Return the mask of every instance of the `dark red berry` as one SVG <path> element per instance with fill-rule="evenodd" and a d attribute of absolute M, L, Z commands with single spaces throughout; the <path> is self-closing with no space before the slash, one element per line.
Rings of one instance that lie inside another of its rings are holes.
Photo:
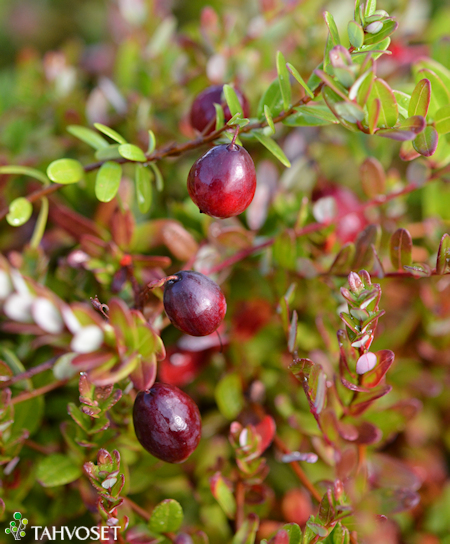
<path fill-rule="evenodd" d="M 136 397 L 133 409 L 133 422 L 137 438 L 143 447 L 154 456 L 164 461 L 172 463 L 180 463 L 186 460 L 196 448 L 201 438 L 201 417 L 197 406 L 189 396 L 175 386 L 157 382 L 149 390 L 139 392 Z"/>
<path fill-rule="evenodd" d="M 201 133 L 211 121 L 216 118 L 216 113 L 214 103 L 220 104 L 224 104 L 225 100 L 222 94 L 223 85 L 215 85 L 207 88 L 197 96 L 192 105 L 190 115 L 190 122 L 192 127 Z M 247 98 L 235 87 L 235 91 L 243 110 L 244 117 L 249 117 L 249 106 Z M 227 105 L 223 105 L 225 122 L 227 122 L 232 116 Z M 210 128 L 207 134 L 211 132 L 215 129 L 215 123 L 212 123 Z"/>
<path fill-rule="evenodd" d="M 244 148 L 232 143 L 215 146 L 194 163 L 189 173 L 187 186 L 190 197 L 203 213 L 219 218 L 226 218 L 236 216 L 243 212 L 250 204 L 254 196 L 256 188 L 256 173 L 252 158 Z"/>
<path fill-rule="evenodd" d="M 205 275 L 194 271 L 181 271 L 174 275 L 177 279 L 170 279 L 165 284 L 163 301 L 165 310 L 172 324 L 179 329 L 192 336 L 205 336 L 210 334 L 218 328 L 225 315 L 227 307 L 225 298 L 219 286 Z"/>

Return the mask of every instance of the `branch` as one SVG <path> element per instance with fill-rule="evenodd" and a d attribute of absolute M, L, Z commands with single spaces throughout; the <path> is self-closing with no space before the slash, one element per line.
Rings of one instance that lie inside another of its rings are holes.
<path fill-rule="evenodd" d="M 48 392 L 58 388 L 66 384 L 70 380 L 64 379 L 65 380 L 60 380 L 46 385 L 40 388 L 22 393 L 15 397 L 11 399 L 12 404 L 17 404 L 25 401 L 45 394 Z"/>
<path fill-rule="evenodd" d="M 0 384 L 0 388 L 10 387 L 12 385 L 20 381 L 31 378 L 31 377 L 43 372 L 52 368 L 58 359 L 57 357 L 53 357 L 53 358 L 41 364 L 31 368 L 24 372 L 16 375 L 12 377 L 8 380 Z"/>

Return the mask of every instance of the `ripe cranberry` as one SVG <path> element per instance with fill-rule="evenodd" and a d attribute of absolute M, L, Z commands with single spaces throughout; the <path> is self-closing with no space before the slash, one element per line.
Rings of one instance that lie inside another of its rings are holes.
<path fill-rule="evenodd" d="M 254 196 L 256 188 L 256 173 L 252 158 L 244 148 L 233 143 L 215 146 L 194 163 L 188 175 L 188 193 L 201 212 L 217 218 L 229 218 L 240 214 L 249 206 Z"/>
<path fill-rule="evenodd" d="M 361 203 L 356 194 L 351 190 L 345 187 L 331 185 L 321 189 L 314 191 L 312 199 L 315 202 L 322 198 L 333 197 L 336 204 L 336 211 L 338 215 L 348 214 L 337 223 L 335 232 L 338 239 L 343 243 L 355 241 L 357 235 L 369 224 L 362 211 L 355 211 L 360 207 Z"/>
<path fill-rule="evenodd" d="M 201 434 L 201 420 L 198 408 L 192 399 L 185 393 L 176 387 L 171 385 L 156 382 L 149 390 L 139 392 L 136 397 L 133 409 L 133 422 L 137 438 L 143 447 L 154 456 L 164 461 L 172 463 L 180 463 L 186 460 L 196 448 L 200 440 Z"/>
<path fill-rule="evenodd" d="M 205 336 L 210 334 L 218 328 L 225 315 L 227 307 L 225 298 L 219 286 L 205 275 L 194 271 L 181 271 L 174 275 L 177 279 L 170 279 L 165 284 L 163 300 L 165 310 L 172 324 L 179 329 L 192 336 Z"/>
<path fill-rule="evenodd" d="M 201 133 L 211 121 L 216 118 L 216 113 L 214 103 L 220 104 L 224 104 L 225 100 L 222 95 L 223 85 L 215 85 L 207 88 L 197 96 L 192 105 L 190 115 L 190 122 L 192 127 Z M 247 98 L 238 89 L 234 89 L 243 110 L 244 117 L 249 117 L 249 104 Z M 223 105 L 225 122 L 231 119 L 232 116 L 227 105 Z M 211 133 L 216 128 L 213 122 L 207 134 Z"/>

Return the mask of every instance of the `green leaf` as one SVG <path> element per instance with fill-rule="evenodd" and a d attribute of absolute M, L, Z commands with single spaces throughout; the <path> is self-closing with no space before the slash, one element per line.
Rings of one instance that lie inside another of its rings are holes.
<path fill-rule="evenodd" d="M 234 89 L 229 84 L 225 84 L 223 88 L 223 92 L 229 109 L 232 116 L 236 115 L 238 112 L 242 118 L 244 118 L 243 110 L 236 93 Z"/>
<path fill-rule="evenodd" d="M 315 72 L 320 79 L 331 89 L 339 96 L 345 101 L 349 100 L 346 92 L 345 88 L 341 87 L 339 83 L 326 73 L 320 69 L 316 69 Z"/>
<path fill-rule="evenodd" d="M 179 503 L 173 499 L 166 499 L 157 505 L 153 511 L 148 525 L 151 531 L 158 533 L 177 532 L 181 526 L 183 519 L 183 510 Z"/>
<path fill-rule="evenodd" d="M 289 71 L 297 81 L 304 89 L 307 94 L 312 98 L 314 98 L 314 94 L 303 79 L 299 72 L 296 69 L 292 64 L 288 63 L 286 65 Z"/>
<path fill-rule="evenodd" d="M 392 234 L 390 241 L 390 256 L 391 262 L 395 270 L 402 271 L 404 266 L 410 266 L 412 263 L 412 239 L 410 234 L 406 229 L 400 228 Z"/>
<path fill-rule="evenodd" d="M 224 125 L 224 112 L 223 108 L 221 104 L 214 103 L 215 110 L 216 114 L 216 119 L 215 130 L 220 130 Z"/>
<path fill-rule="evenodd" d="M 450 237 L 446 232 L 442 237 L 440 243 L 437 255 L 436 268 L 436 274 L 441 275 L 448 273 L 450 270 Z"/>
<path fill-rule="evenodd" d="M 376 0 L 366 0 L 364 14 L 366 18 L 371 16 L 376 10 Z"/>
<path fill-rule="evenodd" d="M 16 404 L 14 408 L 14 423 L 12 428 L 13 432 L 19 432 L 23 429 L 27 429 L 31 435 L 35 434 L 40 428 L 44 412 L 44 400 L 43 396 L 38 396 L 40 397 L 31 398 L 23 402 Z"/>
<path fill-rule="evenodd" d="M 147 154 L 151 154 L 155 150 L 156 144 L 156 139 L 154 134 L 152 130 L 150 130 L 148 131 L 149 135 L 149 141 L 148 145 Z"/>
<path fill-rule="evenodd" d="M 364 43 L 364 33 L 363 29 L 360 24 L 355 21 L 349 21 L 347 29 L 349 40 L 351 45 L 356 48 L 360 48 Z"/>
<path fill-rule="evenodd" d="M 374 198 L 375 196 L 384 194 L 386 185 L 386 175 L 382 165 L 375 157 L 367 157 L 361 165 L 359 171 L 362 187 L 366 195 L 370 198 Z"/>
<path fill-rule="evenodd" d="M 337 124 L 338 122 L 333 114 L 326 105 L 318 104 L 313 106 L 300 106 L 294 109 L 298 113 L 295 113 L 289 117 L 282 123 L 288 126 L 315 126 L 322 125 Z"/>
<path fill-rule="evenodd" d="M 272 116 L 270 110 L 266 104 L 264 107 L 264 112 L 268 125 L 271 129 L 273 135 L 275 132 L 275 127 Z"/>
<path fill-rule="evenodd" d="M 112 139 L 120 144 L 126 144 L 127 142 L 124 137 L 111 128 L 100 123 L 94 123 L 95 128 Z"/>
<path fill-rule="evenodd" d="M 332 15 L 332 14 L 327 11 L 326 10 L 323 14 L 326 24 L 329 30 L 329 32 L 333 46 L 340 45 L 340 39 L 338 30 L 334 19 Z"/>
<path fill-rule="evenodd" d="M 381 101 L 376 97 L 374 100 L 369 103 L 367 107 L 368 113 L 368 126 L 370 134 L 373 134 L 378 123 L 379 118 L 381 109 Z"/>
<path fill-rule="evenodd" d="M 150 162 L 149 165 L 151 169 L 152 169 L 155 176 L 156 188 L 158 192 L 162 191 L 164 187 L 164 181 L 161 173 L 158 166 L 154 162 Z"/>
<path fill-rule="evenodd" d="M 372 89 L 373 83 L 375 77 L 374 72 L 372 68 L 357 79 L 352 87 L 349 92 L 349 98 L 352 99 L 356 98 L 358 104 L 363 107 L 366 103 L 370 95 Z"/>
<path fill-rule="evenodd" d="M 150 173 L 149 169 L 137 163 L 135 174 L 136 192 L 136 196 L 139 210 L 143 214 L 148 212 L 151 206 L 152 200 L 152 189 L 151 184 Z"/>
<path fill-rule="evenodd" d="M 44 184 L 49 184 L 49 179 L 45 174 L 38 170 L 29 167 L 21 166 L 7 165 L 9 166 L 0 166 L 0 174 L 12 174 L 23 175 L 27 176 L 32 177 L 40 181 Z"/>
<path fill-rule="evenodd" d="M 362 268 L 369 269 L 372 265 L 374 258 L 374 251 L 372 250 L 378 248 L 381 236 L 381 230 L 379 225 L 369 224 L 364 230 L 359 233 L 355 242 L 355 258 L 352 266 L 352 270 L 361 270 Z"/>
<path fill-rule="evenodd" d="M 289 78 L 289 74 L 283 54 L 279 50 L 277 53 L 276 62 L 278 74 L 278 79 L 283 100 L 284 111 L 287 111 L 290 107 L 292 98 L 291 94 L 291 90 Z"/>
<path fill-rule="evenodd" d="M 392 34 L 398 27 L 398 23 L 392 20 L 388 20 L 383 22 L 383 26 L 380 31 L 375 34 L 365 34 L 364 46 L 377 44 L 384 40 Z"/>
<path fill-rule="evenodd" d="M 310 528 L 314 533 L 320 537 L 325 537 L 328 535 L 329 531 L 326 527 L 317 523 L 308 520 L 306 524 L 308 528 Z"/>
<path fill-rule="evenodd" d="M 399 141 L 403 141 L 414 140 L 418 134 L 425 130 L 426 126 L 426 121 L 424 117 L 416 115 L 401 121 L 399 125 L 391 129 L 380 129 L 376 132 L 377 136 L 385 137 Z"/>
<path fill-rule="evenodd" d="M 258 107 L 257 113 L 258 119 L 264 115 L 264 106 L 267 105 L 272 113 L 273 116 L 277 116 L 281 112 L 283 108 L 283 102 L 279 83 L 278 78 L 271 83 L 264 93 L 260 100 Z"/>
<path fill-rule="evenodd" d="M 344 274 L 351 270 L 351 265 L 354 259 L 355 252 L 355 248 L 353 243 L 349 242 L 344 244 L 335 258 L 329 270 L 330 274 Z"/>
<path fill-rule="evenodd" d="M 432 156 L 436 150 L 438 142 L 438 134 L 434 127 L 430 126 L 427 126 L 424 131 L 419 134 L 418 135 L 413 142 L 413 146 L 416 151 L 422 155 L 426 157 Z"/>
<path fill-rule="evenodd" d="M 391 89 L 385 81 L 379 78 L 375 78 L 369 98 L 368 103 L 368 108 L 372 107 L 370 103 L 376 99 L 380 99 L 380 111 L 377 126 L 384 128 L 388 128 L 392 127 L 396 124 L 398 117 L 398 109 L 395 97 Z"/>
<path fill-rule="evenodd" d="M 301 543 L 302 533 L 300 528 L 298 524 L 294 523 L 290 523 L 285 525 L 281 528 L 283 529 L 288 533 L 289 539 L 289 544 L 299 544 Z"/>
<path fill-rule="evenodd" d="M 120 155 L 126 159 L 137 162 L 146 162 L 147 159 L 144 153 L 138 146 L 131 144 L 121 144 L 118 149 Z"/>
<path fill-rule="evenodd" d="M 108 142 L 101 136 L 97 133 L 90 129 L 82 126 L 76 125 L 70 125 L 66 128 L 68 132 L 97 150 L 108 147 Z"/>
<path fill-rule="evenodd" d="M 22 197 L 18 197 L 12 201 L 9 207 L 9 211 L 6 217 L 7 222 L 12 226 L 18 227 L 26 223 L 30 219 L 33 210 L 32 205 L 26 198 Z"/>
<path fill-rule="evenodd" d="M 287 167 L 290 167 L 291 165 L 288 159 L 282 150 L 276 142 L 269 137 L 260 132 L 253 131 L 252 133 L 260 143 L 266 147 L 281 163 Z"/>
<path fill-rule="evenodd" d="M 102 161 L 107 160 L 111 160 L 121 158 L 121 156 L 119 152 L 119 148 L 121 144 L 114 144 L 104 148 L 96 151 L 95 156 L 97 160 Z"/>
<path fill-rule="evenodd" d="M 431 94 L 429 107 L 429 111 L 430 115 L 434 116 L 435 112 L 440 108 L 450 103 L 450 94 L 449 90 L 445 86 L 443 80 L 434 72 L 427 69 L 423 69 L 418 72 L 417 77 L 425 78 L 429 80 L 431 84 Z"/>
<path fill-rule="evenodd" d="M 431 92 L 431 82 L 427 79 L 421 79 L 417 84 L 411 96 L 408 108 L 408 116 L 420 115 L 426 117 L 428 110 L 430 102 Z"/>
<path fill-rule="evenodd" d="M 236 511 L 236 501 L 233 493 L 220 473 L 216 473 L 210 480 L 211 490 L 214 497 L 217 501 L 228 518 L 233 519 L 235 515 Z"/>
<path fill-rule="evenodd" d="M 435 115 L 435 127 L 438 134 L 446 134 L 450 132 L 450 105 L 446 105 L 448 106 L 444 106 L 438 110 Z"/>
<path fill-rule="evenodd" d="M 81 468 L 72 461 L 67 455 L 61 454 L 54 454 L 44 457 L 38 464 L 36 474 L 36 479 L 40 482 L 43 487 L 54 487 L 64 485 L 78 479 L 82 474 Z"/>
<path fill-rule="evenodd" d="M 233 539 L 231 544 L 254 544 L 256 536 L 257 531 L 259 526 L 259 518 L 254 514 L 250 514 L 241 526 L 235 535 Z"/>
<path fill-rule="evenodd" d="M 122 168 L 120 164 L 113 162 L 105 162 L 100 168 L 97 173 L 95 184 L 95 194 L 98 200 L 102 202 L 110 202 L 116 195 L 119 188 L 122 175 Z"/>
<path fill-rule="evenodd" d="M 216 402 L 219 409 L 223 416 L 230 420 L 235 419 L 244 406 L 244 401 L 241 381 L 239 375 L 235 373 L 231 373 L 222 378 L 216 386 L 215 395 Z"/>
<path fill-rule="evenodd" d="M 76 183 L 82 179 L 84 175 L 84 170 L 82 165 L 79 161 L 72 159 L 60 159 L 50 163 L 47 169 L 47 175 L 50 180 L 62 184 L 69 184 Z"/>
<path fill-rule="evenodd" d="M 400 115 L 406 118 L 408 117 L 408 110 L 411 97 L 409 94 L 396 90 L 392 89 L 397 102 L 398 110 Z"/>
<path fill-rule="evenodd" d="M 40 244 L 46 228 L 48 217 L 49 205 L 48 198 L 42 196 L 41 201 L 41 207 L 37 218 L 32 237 L 30 241 L 30 246 L 33 248 L 37 248 Z"/>

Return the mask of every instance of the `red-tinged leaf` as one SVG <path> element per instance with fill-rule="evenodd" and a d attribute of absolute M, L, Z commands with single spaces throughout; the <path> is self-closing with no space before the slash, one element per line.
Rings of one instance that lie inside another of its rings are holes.
<path fill-rule="evenodd" d="M 394 353 L 390 350 L 381 350 L 375 353 L 377 357 L 377 363 L 375 367 L 371 370 L 363 374 L 361 378 L 361 384 L 365 387 L 369 388 L 373 388 L 377 386 L 382 380 L 386 374 L 393 362 L 395 357 Z"/>
<path fill-rule="evenodd" d="M 343 112 L 342 107 L 348 105 L 352 106 L 352 103 L 344 102 L 342 101 L 340 96 L 333 91 L 330 87 L 324 87 L 323 92 L 323 97 L 325 102 L 329 109 L 340 123 L 348 130 L 355 132 L 358 132 L 359 130 L 356 124 L 348 121 L 346 118 L 348 112 Z M 339 108 L 341 108 L 341 112 L 345 115 L 343 117 L 339 112 Z"/>
<path fill-rule="evenodd" d="M 234 544 L 254 544 L 256 536 L 256 533 L 259 527 L 259 517 L 254 513 L 248 515 L 247 519 L 243 523 L 238 531 L 235 535 L 232 542 Z"/>
<path fill-rule="evenodd" d="M 233 488 L 232 483 L 228 479 L 224 478 L 220 472 L 216 472 L 210 479 L 210 487 L 213 495 L 229 519 L 233 519 L 236 511 L 236 501 L 232 490 Z"/>
<path fill-rule="evenodd" d="M 349 99 L 345 91 L 346 90 L 341 89 L 340 85 L 330 76 L 320 69 L 316 69 L 314 72 L 321 80 L 339 96 L 345 101 L 348 101 Z"/>
<path fill-rule="evenodd" d="M 377 487 L 384 488 L 402 488 L 414 491 L 418 490 L 421 486 L 421 482 L 416 473 L 408 466 L 402 462 L 385 454 L 375 453 L 368 462 L 369 476 L 371 483 Z"/>
<path fill-rule="evenodd" d="M 276 534 L 269 542 L 269 544 L 289 544 L 289 536 L 287 532 L 283 529 L 280 529 Z"/>
<path fill-rule="evenodd" d="M 125 347 L 127 351 L 136 349 L 138 340 L 135 325 L 134 325 L 130 311 L 123 299 L 115 298 L 108 303 L 110 323 L 114 329 L 118 341 Z"/>
<path fill-rule="evenodd" d="M 333 501 L 332 492 L 329 488 L 324 495 L 319 505 L 319 509 L 317 515 L 320 522 L 324 525 L 328 525 L 332 521 L 336 514 L 335 510 L 333 506 Z"/>
<path fill-rule="evenodd" d="M 413 142 L 413 146 L 416 151 L 421 155 L 427 157 L 431 156 L 435 153 L 438 143 L 438 134 L 435 128 L 431 126 L 427 126 L 424 131 L 419 134 L 418 135 Z"/>
<path fill-rule="evenodd" d="M 391 262 L 395 270 L 402 271 L 404 266 L 408 266 L 412 264 L 412 239 L 410 233 L 406 229 L 400 228 L 395 231 L 390 240 L 390 256 Z"/>
<path fill-rule="evenodd" d="M 270 416 L 266 415 L 261 422 L 255 425 L 255 430 L 260 439 L 258 451 L 261 453 L 265 451 L 269 447 L 273 440 L 276 431 L 276 427 L 274 419 Z"/>
<path fill-rule="evenodd" d="M 408 117 L 419 115 L 420 116 L 426 117 L 428 110 L 430 102 L 431 92 L 431 84 L 429 80 L 424 78 L 418 82 L 411 96 L 408 109 Z"/>
<path fill-rule="evenodd" d="M 396 488 L 392 489 L 379 489 L 374 491 L 374 497 L 380 504 L 380 512 L 384 515 L 390 515 L 410 510 L 417 506 L 420 501 L 420 496 L 417 492 L 402 488 Z"/>
<path fill-rule="evenodd" d="M 402 161 L 411 161 L 415 159 L 421 155 L 415 150 L 413 146 L 412 141 L 404 141 L 401 146 L 399 155 Z"/>
<path fill-rule="evenodd" d="M 294 309 L 291 322 L 289 328 L 288 345 L 288 349 L 290 353 L 294 352 L 296 348 L 297 329 L 298 315 L 296 311 Z"/>
<path fill-rule="evenodd" d="M 418 115 L 416 116 L 410 117 L 400 122 L 400 123 L 397 127 L 390 129 L 380 129 L 376 132 L 377 136 L 393 139 L 402 142 L 415 139 L 417 135 L 424 131 L 427 125 L 424 117 Z"/>
<path fill-rule="evenodd" d="M 357 426 L 357 439 L 354 441 L 358 444 L 371 445 L 376 443 L 380 441 L 382 437 L 382 433 L 380 429 L 373 424 L 369 422 L 363 422 Z"/>
<path fill-rule="evenodd" d="M 365 77 L 361 76 L 362 80 L 357 80 L 354 85 L 349 92 L 349 97 L 354 98 L 355 91 L 354 88 L 357 84 L 356 93 L 356 97 L 357 103 L 361 106 L 365 106 L 370 95 L 375 77 L 372 66 L 369 72 Z"/>
<path fill-rule="evenodd" d="M 157 369 L 156 358 L 154 358 L 147 360 L 141 360 L 138 364 L 136 368 L 132 371 L 129 377 L 133 383 L 135 389 L 139 390 L 144 391 L 151 388 L 155 381 Z"/>
<path fill-rule="evenodd" d="M 378 123 L 379 118 L 381 110 L 381 102 L 377 97 L 375 99 L 369 102 L 367 107 L 368 113 L 368 127 L 370 134 L 373 134 Z"/>
<path fill-rule="evenodd" d="M 441 108 L 436 112 L 435 117 L 435 127 L 439 135 L 440 134 L 448 134 L 450 131 L 450 105 L 446 105 Z"/>
<path fill-rule="evenodd" d="M 339 434 L 344 440 L 352 442 L 358 440 L 358 430 L 353 424 L 344 422 L 338 420 L 336 423 L 337 429 Z"/>
<path fill-rule="evenodd" d="M 326 398 L 326 377 L 321 365 L 313 363 L 310 359 L 297 359 L 289 368 L 297 379 L 301 382 L 314 413 L 319 414 L 324 407 Z"/>
<path fill-rule="evenodd" d="M 374 257 L 372 245 L 376 248 L 378 248 L 381 234 L 379 225 L 370 224 L 359 234 L 356 240 L 355 245 L 356 252 L 355 253 L 355 258 L 352 267 L 353 270 L 369 269 L 372 265 Z"/>
<path fill-rule="evenodd" d="M 450 272 L 450 237 L 446 232 L 442 237 L 440 243 L 437 255 L 436 268 L 436 272 L 439 276 Z"/>
<path fill-rule="evenodd" d="M 353 416 L 361 415 L 365 411 L 374 403 L 374 401 L 390 392 L 392 389 L 392 387 L 388 385 L 381 385 L 378 387 L 370 390 L 370 392 L 363 392 L 358 395 L 356 402 L 352 404 L 349 408 L 349 414 Z"/>
<path fill-rule="evenodd" d="M 336 442 L 338 439 L 338 421 L 335 413 L 332 408 L 325 408 L 320 415 L 320 426 L 325 436 L 332 442 Z"/>
<path fill-rule="evenodd" d="M 429 69 L 423 69 L 418 72 L 418 76 L 425 78 L 429 80 L 431 85 L 431 93 L 429 107 L 429 114 L 434 117 L 437 110 L 446 105 L 450 103 L 450 92 L 439 75 L 433 71 Z"/>
<path fill-rule="evenodd" d="M 362 163 L 359 170 L 362 187 L 366 195 L 370 198 L 372 198 L 385 192 L 386 181 L 386 177 L 384 169 L 380 162 L 375 157 L 368 157 Z"/>
<path fill-rule="evenodd" d="M 336 256 L 330 268 L 329 273 L 332 274 L 348 273 L 354 258 L 355 250 L 354 243 L 348 242 L 344 244 L 339 252 Z"/>
<path fill-rule="evenodd" d="M 134 354 L 124 359 L 110 362 L 102 367 L 99 367 L 88 373 L 89 379 L 94 385 L 103 386 L 116 383 L 122 379 L 126 378 L 136 367 L 139 361 L 139 357 Z"/>
<path fill-rule="evenodd" d="M 392 34 L 398 27 L 398 23 L 393 20 L 387 20 L 383 22 L 383 26 L 380 31 L 375 34 L 365 34 L 364 44 L 365 46 L 370 45 L 376 44 L 384 40 Z"/>
<path fill-rule="evenodd" d="M 394 93 L 387 83 L 383 79 L 377 78 L 374 81 L 371 93 L 368 100 L 368 107 L 370 111 L 371 102 L 377 99 L 380 101 L 380 111 L 377 126 L 381 128 L 391 128 L 396 124 L 398 116 L 398 108 Z"/>
<path fill-rule="evenodd" d="M 72 358 L 71 364 L 76 367 L 80 371 L 89 371 L 93 369 L 103 365 L 111 361 L 115 361 L 116 359 L 115 355 L 108 351 L 96 351 L 96 352 L 77 355 L 73 360 Z"/>
<path fill-rule="evenodd" d="M 307 527 L 313 531 L 313 533 L 321 537 L 326 537 L 329 533 L 329 529 L 317 523 L 308 520 L 306 524 Z"/>

